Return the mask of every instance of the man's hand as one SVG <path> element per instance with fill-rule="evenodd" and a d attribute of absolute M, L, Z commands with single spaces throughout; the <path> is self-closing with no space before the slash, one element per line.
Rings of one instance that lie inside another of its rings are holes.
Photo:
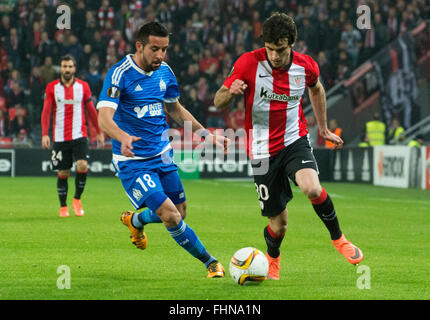
<path fill-rule="evenodd" d="M 231 85 L 229 90 L 231 94 L 236 95 L 243 95 L 248 86 L 243 80 L 237 79 L 231 84 Z"/>
<path fill-rule="evenodd" d="M 225 154 L 226 154 L 229 146 L 230 146 L 231 142 L 231 140 L 224 136 L 220 135 L 219 135 L 210 134 L 206 136 L 205 141 L 207 143 L 213 144 L 214 145 L 219 148 L 223 149 L 224 153 Z"/>
<path fill-rule="evenodd" d="M 45 149 L 49 149 L 50 147 L 50 138 L 47 134 L 46 136 L 42 136 L 42 148 Z"/>
<path fill-rule="evenodd" d="M 105 140 L 103 132 L 102 132 L 98 134 L 97 135 L 96 139 L 97 143 L 97 147 L 100 148 L 104 148 L 104 144 Z"/>
<path fill-rule="evenodd" d="M 320 131 L 320 133 L 321 137 L 335 144 L 335 149 L 339 149 L 342 148 L 344 142 L 343 141 L 340 137 L 336 135 L 329 130 L 327 129 L 328 130 Z"/>
<path fill-rule="evenodd" d="M 121 152 L 124 156 L 129 157 L 133 157 L 135 156 L 133 152 L 131 151 L 133 148 L 132 143 L 140 140 L 142 138 L 138 137 L 127 135 L 121 142 Z"/>
<path fill-rule="evenodd" d="M 239 95 L 243 95 L 248 87 L 248 86 L 244 81 L 240 79 L 235 79 L 229 88 L 223 84 L 220 88 L 216 93 L 214 99 L 214 104 L 216 108 L 221 108 L 229 106 L 235 97 Z"/>

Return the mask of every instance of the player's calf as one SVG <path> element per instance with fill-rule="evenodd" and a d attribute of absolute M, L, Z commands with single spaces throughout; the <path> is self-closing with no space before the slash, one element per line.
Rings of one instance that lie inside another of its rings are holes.
<path fill-rule="evenodd" d="M 68 216 L 67 202 L 68 186 L 68 172 L 66 171 L 60 171 L 58 172 L 57 181 L 57 193 L 59 198 L 60 206 L 63 209 L 60 209 L 60 216 L 63 217 Z"/>
<path fill-rule="evenodd" d="M 327 193 L 323 187 L 322 190 L 318 197 L 310 199 L 311 202 L 315 211 L 322 221 L 330 233 L 330 235 L 332 240 L 339 239 L 342 234 L 339 224 L 334 206 L 332 201 L 330 197 Z"/>

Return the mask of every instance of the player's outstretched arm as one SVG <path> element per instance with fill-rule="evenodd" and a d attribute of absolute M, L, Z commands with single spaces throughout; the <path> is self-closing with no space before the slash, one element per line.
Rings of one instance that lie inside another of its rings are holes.
<path fill-rule="evenodd" d="M 229 89 L 227 86 L 223 85 L 221 87 L 216 93 L 215 95 L 214 102 L 215 107 L 220 108 L 222 108 L 230 105 L 235 96 L 239 95 L 243 95 L 248 86 L 243 80 L 237 79 L 231 84 L 231 86 Z"/>
<path fill-rule="evenodd" d="M 101 129 L 109 136 L 117 141 L 121 142 L 121 151 L 124 156 L 129 157 L 134 157 L 134 153 L 131 151 L 133 148 L 132 143 L 137 141 L 141 139 L 140 137 L 131 136 L 127 133 L 118 127 L 116 123 L 112 120 L 115 112 L 115 109 L 108 107 L 100 107 L 99 110 L 98 122 Z"/>
<path fill-rule="evenodd" d="M 343 140 L 339 137 L 330 131 L 327 126 L 326 103 L 326 96 L 324 88 L 319 80 L 314 86 L 308 88 L 309 92 L 309 96 L 311 103 L 317 122 L 320 134 L 323 138 L 332 142 L 336 145 L 335 148 L 340 148 L 343 144 Z"/>
<path fill-rule="evenodd" d="M 216 108 L 222 108 L 226 107 L 230 105 L 234 97 L 234 95 L 230 93 L 230 92 L 229 88 L 223 85 L 222 85 L 220 89 L 216 92 L 214 99 L 214 104 Z"/>

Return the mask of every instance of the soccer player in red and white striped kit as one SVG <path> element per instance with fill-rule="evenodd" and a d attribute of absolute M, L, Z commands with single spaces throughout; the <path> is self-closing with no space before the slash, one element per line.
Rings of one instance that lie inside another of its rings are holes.
<path fill-rule="evenodd" d="M 262 215 L 268 217 L 268 224 L 264 231 L 264 235 L 268 249 L 266 255 L 269 261 L 268 278 L 279 279 L 280 261 L 280 246 L 287 229 L 287 203 L 294 197 L 289 182 L 290 178 L 309 199 L 315 211 L 329 231 L 333 245 L 351 264 L 357 264 L 364 258 L 361 250 L 348 241 L 340 229 L 338 219 L 331 199 L 319 182 L 318 167 L 309 141 L 305 118 L 302 107 L 302 98 L 306 88 L 316 117 L 320 133 L 323 138 L 334 143 L 337 148 L 343 145 L 342 139 L 328 130 L 326 114 L 326 98 L 324 89 L 319 80 L 319 69 L 317 64 L 310 56 L 291 50 L 297 38 L 297 30 L 294 20 L 286 14 L 274 13 L 264 22 L 262 36 L 264 47 L 244 54 L 236 61 L 231 72 L 215 96 L 214 102 L 215 106 L 221 108 L 229 105 L 235 97 L 244 95 L 245 103 L 245 127 L 247 135 L 247 150 L 250 157 Z"/>
<path fill-rule="evenodd" d="M 88 83 L 75 77 L 76 67 L 76 62 L 73 56 L 66 55 L 60 58 L 60 78 L 51 82 L 46 86 L 44 104 L 41 118 L 42 134 L 42 148 L 49 149 L 51 145 L 49 131 L 51 114 L 53 114 L 53 125 L 52 134 L 53 145 L 51 159 L 53 170 L 58 171 L 57 190 L 60 202 L 60 217 L 69 217 L 69 211 L 67 205 L 68 180 L 74 159 L 76 162 L 75 191 L 72 207 L 76 216 L 84 216 L 84 211 L 80 199 L 85 187 L 88 168 L 89 146 L 85 114 L 87 114 L 91 122 L 95 126 L 97 133 L 97 143 L 99 147 L 104 147 L 104 136 L 98 125 L 97 112 L 91 99 L 91 91 Z"/>

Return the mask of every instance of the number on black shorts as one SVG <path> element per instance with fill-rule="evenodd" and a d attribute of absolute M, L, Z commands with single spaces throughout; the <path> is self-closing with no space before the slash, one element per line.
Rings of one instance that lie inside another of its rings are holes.
<path fill-rule="evenodd" d="M 263 184 L 258 185 L 255 183 L 256 190 L 258 195 L 261 200 L 266 201 L 269 199 L 269 191 L 267 186 Z"/>

